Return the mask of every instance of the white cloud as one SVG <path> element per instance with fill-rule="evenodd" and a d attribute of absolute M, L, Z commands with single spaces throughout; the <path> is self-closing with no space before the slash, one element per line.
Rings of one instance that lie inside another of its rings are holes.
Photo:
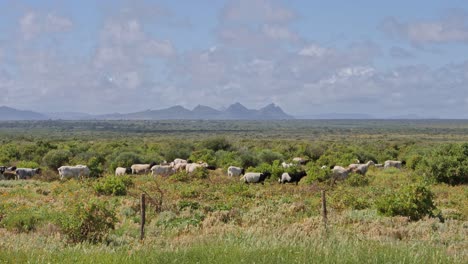
<path fill-rule="evenodd" d="M 44 34 L 50 33 L 65 32 L 71 29 L 73 25 L 72 21 L 68 18 L 57 15 L 53 13 L 42 14 L 34 11 L 29 11 L 20 19 L 19 23 L 21 32 L 24 39 L 29 40 L 39 35 Z"/>
<path fill-rule="evenodd" d="M 428 21 L 401 22 L 395 18 L 391 17 L 384 20 L 380 27 L 384 32 L 393 37 L 402 38 L 409 41 L 415 45 L 433 44 L 442 43 L 463 43 L 468 44 L 468 21 L 467 16 L 456 13 L 452 13 L 436 20 Z"/>

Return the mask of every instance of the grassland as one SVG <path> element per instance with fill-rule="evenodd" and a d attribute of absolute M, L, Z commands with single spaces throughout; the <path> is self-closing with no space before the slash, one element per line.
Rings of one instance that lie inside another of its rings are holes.
<path fill-rule="evenodd" d="M 270 179 L 263 185 L 247 185 L 225 175 L 225 164 L 240 161 L 227 154 L 246 155 L 245 151 L 254 153 L 259 162 L 252 169 L 271 158 L 263 153 L 268 150 L 287 160 L 296 155 L 314 156 L 310 168 L 334 157 L 349 155 L 349 159 L 365 154 L 378 161 L 388 158 L 406 158 L 444 144 L 455 142 L 467 143 L 468 121 L 304 121 L 297 120 L 284 122 L 216 121 L 100 122 L 9 122 L 0 124 L 1 141 L 0 158 L 9 163 L 34 162 L 45 169 L 40 178 L 23 181 L 0 181 L 0 263 L 295 263 L 466 263 L 468 259 L 468 189 L 466 185 L 450 185 L 427 181 L 418 169 L 384 170 L 372 167 L 366 176 L 366 181 L 357 185 L 350 181 L 339 182 L 335 185 L 317 181 L 301 181 L 299 185 L 279 185 L 275 178 Z M 161 159 L 172 154 L 211 158 L 220 169 L 209 171 L 208 177 L 169 177 L 135 176 L 123 196 L 97 194 L 95 185 L 110 175 L 118 153 L 132 151 L 142 159 Z M 115 227 L 99 242 L 72 242 L 60 224 L 64 215 L 72 213 L 77 204 L 86 204 L 94 200 L 103 202 L 116 216 Z M 378 213 L 376 201 L 388 194 L 397 192 L 405 186 L 423 183 L 432 191 L 437 209 L 434 216 L 415 221 L 402 216 L 384 216 Z M 48 152 L 65 148 L 70 154 L 67 164 L 100 157 L 96 167 L 102 177 L 78 181 L 59 181 L 44 157 Z M 146 237 L 142 242 L 139 238 L 139 195 L 146 192 L 148 199 Z M 230 151 L 220 150 L 207 152 L 206 140 L 221 136 L 231 143 Z M 326 190 L 329 214 L 326 229 L 320 214 L 321 190 Z M 183 149 L 187 145 L 191 146 L 185 151 L 174 153 L 168 150 Z"/>

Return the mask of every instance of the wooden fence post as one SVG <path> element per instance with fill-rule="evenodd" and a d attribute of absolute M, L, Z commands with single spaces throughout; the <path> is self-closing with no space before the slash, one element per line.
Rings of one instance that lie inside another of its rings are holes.
<path fill-rule="evenodd" d="M 143 240 L 144 238 L 144 228 L 145 222 L 146 210 L 145 195 L 143 192 L 141 195 L 141 214 L 141 218 L 140 235 L 140 240 Z"/>
<path fill-rule="evenodd" d="M 326 199 L 326 194 L 325 190 L 323 190 L 321 191 L 322 207 L 322 216 L 325 228 L 327 231 L 327 216 Z"/>

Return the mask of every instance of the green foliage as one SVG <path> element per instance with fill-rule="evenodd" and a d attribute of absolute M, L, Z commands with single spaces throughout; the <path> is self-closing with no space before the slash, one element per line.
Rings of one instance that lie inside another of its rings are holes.
<path fill-rule="evenodd" d="M 68 238 L 70 242 L 74 243 L 85 242 L 85 241 L 94 243 L 103 241 L 109 234 L 110 230 L 114 229 L 117 219 L 114 210 L 105 202 L 93 199 L 88 202 L 79 202 L 74 205 L 71 210 L 66 211 L 65 213 L 58 217 L 57 221 L 62 231 Z"/>
<path fill-rule="evenodd" d="M 67 150 L 59 149 L 55 150 L 50 151 L 44 156 L 43 160 L 44 164 L 50 168 L 55 170 L 68 162 L 71 156 L 71 152 Z"/>
<path fill-rule="evenodd" d="M 172 161 L 176 159 L 176 158 L 187 159 L 190 157 L 192 150 L 193 150 L 191 145 L 186 142 L 172 142 L 172 144 L 168 145 L 165 149 L 161 150 L 163 155 L 167 161 Z"/>
<path fill-rule="evenodd" d="M 398 191 L 383 196 L 376 201 L 376 206 L 379 213 L 388 216 L 406 216 L 410 218 L 410 220 L 416 221 L 426 216 L 433 216 L 433 212 L 436 208 L 433 201 L 434 195 L 427 187 L 419 185 L 410 185 L 404 187 Z"/>
<path fill-rule="evenodd" d="M 369 180 L 368 176 L 364 176 L 357 173 L 350 173 L 345 181 L 348 185 L 355 187 L 363 186 L 367 186 L 369 184 Z"/>
<path fill-rule="evenodd" d="M 202 161 L 207 163 L 211 165 L 212 164 L 216 164 L 216 160 L 215 153 L 213 150 L 208 149 L 205 149 L 201 150 L 192 152 L 189 158 L 191 160 L 194 162 Z"/>
<path fill-rule="evenodd" d="M 1 220 L 0 225 L 10 231 L 14 231 L 20 233 L 28 232 L 35 230 L 38 224 L 41 220 L 41 216 L 39 214 L 35 209 L 31 208 L 21 208 L 16 210 L 12 208 Z"/>
<path fill-rule="evenodd" d="M 311 163 L 307 166 L 306 173 L 307 171 L 307 175 L 302 181 L 301 179 L 301 183 L 310 184 L 317 181 L 319 182 L 323 182 L 329 180 L 331 177 L 332 171 L 328 168 L 322 169 L 316 165 Z"/>
<path fill-rule="evenodd" d="M 260 152 L 258 155 L 260 162 L 265 163 L 271 164 L 276 160 L 282 160 L 283 158 L 283 157 L 280 153 L 274 152 L 268 149 L 265 149 L 261 151 Z"/>
<path fill-rule="evenodd" d="M 200 204 L 198 202 L 184 201 L 180 201 L 178 204 L 178 208 L 179 210 L 183 210 L 185 208 L 190 208 L 192 210 L 196 210 L 200 208 Z"/>
<path fill-rule="evenodd" d="M 434 182 L 441 182 L 451 184 L 468 183 L 468 143 L 463 144 L 448 144 L 440 146 L 431 153 L 425 156 L 424 160 L 419 163 L 417 167 L 419 171 L 425 174 L 428 179 Z"/>
<path fill-rule="evenodd" d="M 16 167 L 19 168 L 39 168 L 39 164 L 33 161 L 19 161 L 16 163 Z"/>
<path fill-rule="evenodd" d="M 195 179 L 204 179 L 208 178 L 209 174 L 209 170 L 203 167 L 198 167 L 191 173 L 191 177 Z"/>
<path fill-rule="evenodd" d="M 202 147 L 211 150 L 215 152 L 220 150 L 229 151 L 232 147 L 231 143 L 225 138 L 223 137 L 214 137 L 216 138 L 211 138 L 206 140 L 202 143 Z"/>
<path fill-rule="evenodd" d="M 241 164 L 240 159 L 239 161 L 239 156 L 236 152 L 220 150 L 215 153 L 216 163 L 215 165 L 220 168 L 224 168 L 226 169 L 230 166 L 240 166 Z"/>
<path fill-rule="evenodd" d="M 128 187 L 132 186 L 133 182 L 131 178 L 127 176 L 109 176 L 102 178 L 97 182 L 93 186 L 95 191 L 99 194 L 103 195 L 107 195 L 122 196 L 127 194 L 127 191 Z"/>
<path fill-rule="evenodd" d="M 239 152 L 240 159 L 240 163 L 241 167 L 246 168 L 250 167 L 254 167 L 258 165 L 259 164 L 259 160 L 256 155 L 253 154 L 252 151 L 245 150 L 240 153 Z"/>
<path fill-rule="evenodd" d="M 21 157 L 20 153 L 18 150 L 17 146 L 14 144 L 4 144 L 0 150 L 0 162 L 3 164 L 7 164 L 11 162 L 12 161 L 19 160 Z"/>
<path fill-rule="evenodd" d="M 355 193 L 341 189 L 339 191 L 335 192 L 332 196 L 330 200 L 330 204 L 333 208 L 337 209 L 341 209 L 350 208 L 356 210 L 362 210 L 370 207 L 371 206 L 371 202 L 368 198 L 364 197 L 361 195 L 356 195 Z"/>
<path fill-rule="evenodd" d="M 116 157 L 112 163 L 111 170 L 113 171 L 118 167 L 124 167 L 128 168 L 132 166 L 130 165 L 141 163 L 142 161 L 141 157 L 137 154 L 133 152 L 122 152 Z"/>
<path fill-rule="evenodd" d="M 191 176 L 185 171 L 181 171 L 174 174 L 169 177 L 172 181 L 185 182 L 189 182 L 191 180 Z"/>
<path fill-rule="evenodd" d="M 355 163 L 356 158 L 357 160 L 357 156 L 354 152 L 353 149 L 349 146 L 347 146 L 335 144 L 326 150 L 324 154 L 317 160 L 316 164 L 321 165 L 325 165 L 330 166 L 335 165 L 346 166 L 352 163 Z"/>

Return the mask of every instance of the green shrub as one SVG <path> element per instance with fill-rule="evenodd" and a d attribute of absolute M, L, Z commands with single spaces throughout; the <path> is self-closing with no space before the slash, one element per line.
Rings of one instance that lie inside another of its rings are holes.
<path fill-rule="evenodd" d="M 214 137 L 216 138 L 211 138 L 206 140 L 202 143 L 202 147 L 211 150 L 215 152 L 221 150 L 227 151 L 231 149 L 232 147 L 231 143 L 225 138 L 223 137 Z"/>
<path fill-rule="evenodd" d="M 437 148 L 431 153 L 425 156 L 424 160 L 418 164 L 418 171 L 426 176 L 429 181 L 436 182 L 441 182 L 451 184 L 459 184 L 468 183 L 468 143 L 463 144 L 449 144 L 443 145 Z"/>
<path fill-rule="evenodd" d="M 300 181 L 306 184 L 311 184 L 316 181 L 321 182 L 328 181 L 331 177 L 332 172 L 329 168 L 323 169 L 314 164 L 310 164 L 312 165 L 309 165 L 306 171 L 307 172 L 307 176 L 302 180 Z"/>
<path fill-rule="evenodd" d="M 132 166 L 131 165 L 140 163 L 142 162 L 142 158 L 137 154 L 133 152 L 122 152 L 116 157 L 112 163 L 111 170 L 113 171 L 118 167 L 124 167 L 128 168 Z"/>
<path fill-rule="evenodd" d="M 19 161 L 16 163 L 16 167 L 19 168 L 39 168 L 39 164 L 33 161 Z"/>
<path fill-rule="evenodd" d="M 355 187 L 362 186 L 367 186 L 369 183 L 369 178 L 366 176 L 361 175 L 357 173 L 350 173 L 345 181 L 348 185 Z"/>
<path fill-rule="evenodd" d="M 191 177 L 195 179 L 204 179 L 208 178 L 209 174 L 209 172 L 207 168 L 202 167 L 198 167 L 191 173 Z"/>
<path fill-rule="evenodd" d="M 109 208 L 109 205 L 105 202 L 93 199 L 88 202 L 79 202 L 74 205 L 71 210 L 68 210 L 58 217 L 57 221 L 63 233 L 68 237 L 69 241 L 74 243 L 85 242 L 89 242 L 94 243 L 103 241 L 109 234 L 110 230 L 114 229 L 117 219 L 114 210 Z"/>
<path fill-rule="evenodd" d="M 433 212 L 436 208 L 433 201 L 434 194 L 425 186 L 413 185 L 409 185 L 396 192 L 391 193 L 382 197 L 376 201 L 376 206 L 379 213 L 386 216 L 406 216 L 410 218 L 410 220 L 416 221 L 426 216 L 434 216 Z"/>
<path fill-rule="evenodd" d="M 271 164 L 276 160 L 282 160 L 283 158 L 283 157 L 280 153 L 274 152 L 268 149 L 261 150 L 258 156 L 261 162 L 264 163 Z"/>
<path fill-rule="evenodd" d="M 192 153 L 189 158 L 191 160 L 194 162 L 202 161 L 207 163 L 211 165 L 214 164 L 216 164 L 216 160 L 215 153 L 213 150 L 205 149 L 204 150 L 196 151 L 192 152 Z"/>
<path fill-rule="evenodd" d="M 32 231 L 36 229 L 37 225 L 41 220 L 41 216 L 35 209 L 29 208 L 21 208 L 23 209 L 13 210 L 9 211 L 1 220 L 1 226 L 5 228 L 10 231 L 14 231 L 20 233 Z"/>
<path fill-rule="evenodd" d="M 48 167 L 55 170 L 68 162 L 70 157 L 71 157 L 71 152 L 67 150 L 59 149 L 55 150 L 50 151 L 44 156 L 43 161 Z"/>
<path fill-rule="evenodd" d="M 99 194 L 103 195 L 107 195 L 122 196 L 127 194 L 127 188 L 133 184 L 131 178 L 127 176 L 122 177 L 122 176 L 116 177 L 118 176 L 109 176 L 101 179 L 96 183 L 93 185 L 95 191 Z"/>
<path fill-rule="evenodd" d="M 171 179 L 173 181 L 183 182 L 187 182 L 190 181 L 190 175 L 185 171 L 180 171 L 170 176 L 169 179 Z"/>

